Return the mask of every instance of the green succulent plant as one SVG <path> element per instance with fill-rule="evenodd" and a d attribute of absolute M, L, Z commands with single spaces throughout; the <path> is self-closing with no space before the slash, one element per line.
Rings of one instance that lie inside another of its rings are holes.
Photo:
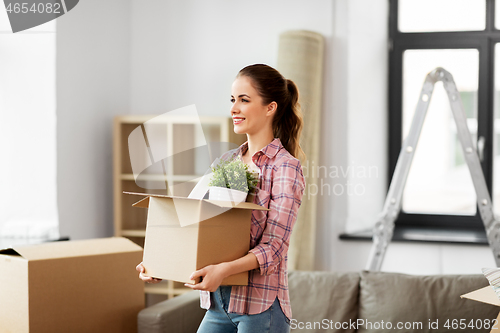
<path fill-rule="evenodd" d="M 222 160 L 215 166 L 211 168 L 213 173 L 208 186 L 228 188 L 245 192 L 249 194 L 254 192 L 257 187 L 258 179 L 258 174 L 249 170 L 248 165 L 243 162 L 238 156 L 237 158 L 230 160 Z"/>

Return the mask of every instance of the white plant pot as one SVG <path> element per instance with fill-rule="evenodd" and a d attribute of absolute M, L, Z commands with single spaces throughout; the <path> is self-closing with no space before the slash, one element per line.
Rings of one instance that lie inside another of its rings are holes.
<path fill-rule="evenodd" d="M 247 193 L 242 191 L 227 188 L 219 187 L 210 187 L 209 192 L 209 200 L 231 201 L 235 203 L 239 203 L 245 201 L 247 197 Z"/>

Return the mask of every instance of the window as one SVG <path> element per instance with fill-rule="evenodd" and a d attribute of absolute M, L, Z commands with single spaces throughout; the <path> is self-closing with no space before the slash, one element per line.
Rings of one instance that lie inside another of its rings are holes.
<path fill-rule="evenodd" d="M 460 92 L 473 142 L 477 144 L 481 137 L 485 142 L 481 164 L 494 206 L 494 212 L 500 215 L 500 67 L 495 65 L 500 58 L 500 18 L 497 14 L 500 6 L 499 0 L 390 0 L 389 36 L 390 40 L 389 67 L 389 182 L 392 178 L 403 140 L 408 132 L 422 85 L 427 74 L 439 65 L 451 73 Z M 396 222 L 396 227 L 424 227 L 452 229 L 468 229 L 485 232 L 477 207 L 475 192 L 468 168 L 464 160 L 461 146 L 456 133 L 456 128 L 445 92 L 440 81 L 435 86 L 403 195 L 402 210 Z"/>
<path fill-rule="evenodd" d="M 0 182 L 0 247 L 23 243 L 32 243 L 59 238 L 56 189 L 56 84 L 56 43 L 55 20 L 22 32 L 12 34 L 6 11 L 0 9 L 0 150 L 1 154 L 0 171 L 1 175 Z"/>

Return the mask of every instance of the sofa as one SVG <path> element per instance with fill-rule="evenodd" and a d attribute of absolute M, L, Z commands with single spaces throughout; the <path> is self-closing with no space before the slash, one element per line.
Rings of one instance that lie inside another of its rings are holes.
<path fill-rule="evenodd" d="M 483 275 L 446 275 L 420 276 L 397 273 L 363 271 L 345 273 L 293 271 L 289 273 L 289 289 L 293 317 L 291 323 L 292 332 L 428 332 L 449 332 L 460 331 L 460 326 L 465 327 L 462 332 L 490 332 L 486 324 L 496 318 L 500 309 L 495 306 L 459 298 L 463 294 L 487 286 L 488 282 Z M 138 333 L 195 333 L 206 311 L 200 307 L 199 291 L 191 291 L 178 297 L 157 304 L 141 311 L 138 316 Z"/>

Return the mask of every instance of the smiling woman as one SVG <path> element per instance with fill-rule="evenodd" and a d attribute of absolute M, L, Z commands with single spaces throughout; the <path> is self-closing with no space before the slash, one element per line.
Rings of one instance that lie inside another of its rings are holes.
<path fill-rule="evenodd" d="M 287 254 L 291 234 L 303 196 L 305 185 L 301 164 L 296 155 L 303 154 L 299 141 L 303 123 L 298 101 L 298 89 L 292 81 L 286 79 L 275 69 L 266 65 L 259 64 L 246 67 L 239 72 L 232 86 L 231 109 L 235 133 L 246 134 L 248 140 L 239 147 L 223 154 L 222 159 L 242 158 L 245 163 L 260 172 L 260 180 L 254 200 L 255 203 L 270 209 L 270 211 L 252 211 L 252 219 L 250 241 L 250 249 L 247 255 L 234 261 L 207 266 L 193 273 L 189 279 L 203 278 L 201 282 L 195 285 L 185 284 L 190 288 L 201 291 L 201 305 L 208 310 L 198 330 L 199 333 L 210 332 L 258 332 L 289 332 L 292 315 L 288 291 L 287 264 Z M 221 286 L 221 282 L 225 277 L 249 270 L 248 286 Z"/>

